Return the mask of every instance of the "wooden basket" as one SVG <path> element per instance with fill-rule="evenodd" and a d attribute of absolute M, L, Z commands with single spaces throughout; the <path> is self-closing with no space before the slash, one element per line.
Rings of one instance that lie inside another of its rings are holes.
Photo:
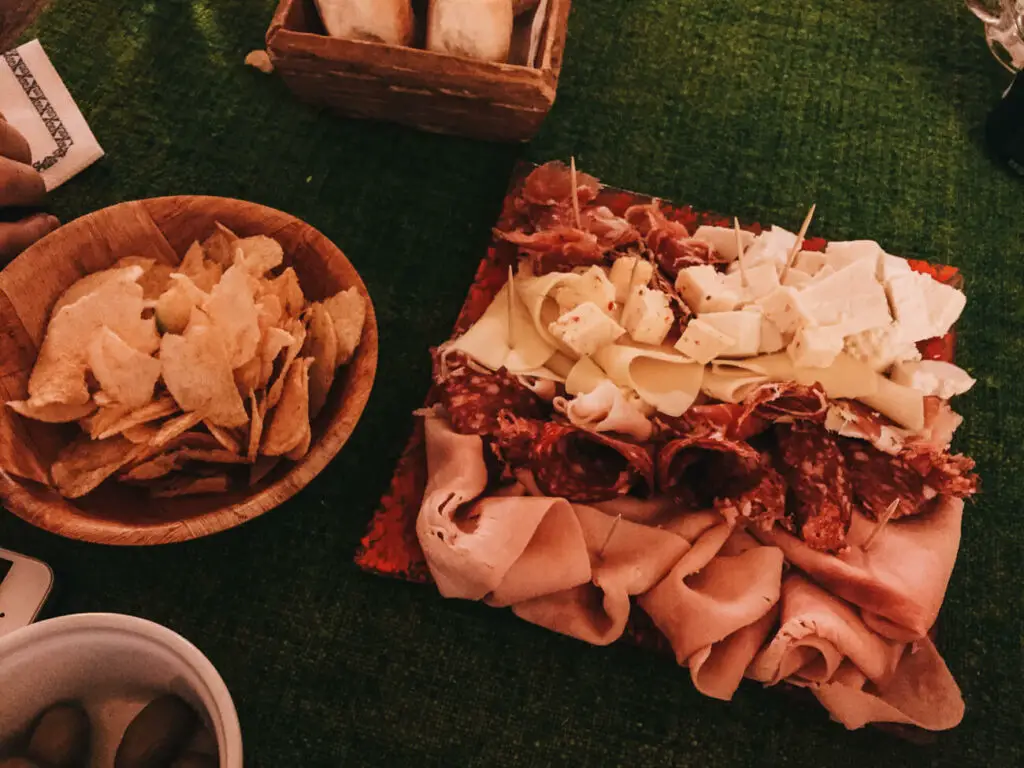
<path fill-rule="evenodd" d="M 326 106 L 348 117 L 390 121 L 432 132 L 486 140 L 509 142 L 527 141 L 535 135 L 554 103 L 566 39 L 571 0 L 549 0 L 534 67 L 484 62 L 418 49 L 327 37 L 313 0 L 281 0 L 265 37 L 272 63 L 286 84 L 303 102 Z"/>

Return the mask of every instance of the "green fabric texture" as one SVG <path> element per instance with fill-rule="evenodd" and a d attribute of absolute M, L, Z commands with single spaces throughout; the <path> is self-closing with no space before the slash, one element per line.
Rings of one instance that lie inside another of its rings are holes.
<path fill-rule="evenodd" d="M 251 766 L 602 766 L 865 765 L 1007 766 L 1024 764 L 1022 643 L 1024 444 L 1024 285 L 1022 182 L 994 165 L 984 152 L 981 126 L 1008 80 L 985 48 L 981 25 L 955 0 L 577 0 L 557 102 L 538 139 L 526 146 L 492 145 L 339 118 L 299 103 L 278 79 L 242 65 L 246 52 L 261 46 L 276 0 L 55 0 L 24 40 L 38 35 L 108 156 L 52 195 L 48 206 L 64 220 L 125 200 L 180 192 L 248 198 L 301 216 L 340 245 L 361 272 L 376 305 L 381 335 L 377 385 L 357 431 L 337 460 L 292 501 L 241 528 L 183 545 L 143 549 L 104 548 L 57 538 L 0 512 L 0 544 L 51 562 L 59 580 L 54 612 L 112 611 L 147 617 L 186 635 L 210 657 L 235 697 Z M 926 747 L 869 729 L 848 733 L 815 704 L 745 682 L 730 704 L 703 698 L 673 661 L 621 645 L 597 649 L 526 624 L 505 611 L 440 598 L 432 589 L 366 576 L 351 563 L 357 544 L 389 478 L 428 385 L 428 347 L 446 338 L 486 245 L 515 159 L 569 159 L 608 183 L 793 230 L 816 201 L 815 236 L 877 239 L 892 253 L 958 265 L 966 275 L 969 302 L 961 327 L 959 361 L 980 380 L 956 405 L 965 417 L 956 446 L 977 459 L 985 491 L 967 510 L 960 554 L 940 622 L 940 647 L 967 700 L 965 722 Z"/>

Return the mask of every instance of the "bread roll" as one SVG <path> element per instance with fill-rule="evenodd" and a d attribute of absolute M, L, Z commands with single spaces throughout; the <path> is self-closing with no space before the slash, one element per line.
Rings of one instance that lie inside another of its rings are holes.
<path fill-rule="evenodd" d="M 397 46 L 407 46 L 412 43 L 415 32 L 415 22 L 411 0 L 315 0 L 329 36 L 347 39 L 381 43 Z"/>
<path fill-rule="evenodd" d="M 427 33 L 427 46 L 429 50 L 493 62 L 506 62 L 508 58 L 513 26 L 513 0 L 430 0 Z"/>

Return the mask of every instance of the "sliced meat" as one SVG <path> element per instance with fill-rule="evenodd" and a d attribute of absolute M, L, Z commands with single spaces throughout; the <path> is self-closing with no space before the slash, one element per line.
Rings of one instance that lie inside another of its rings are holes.
<path fill-rule="evenodd" d="M 538 167 L 527 176 L 520 194 L 521 201 L 527 205 L 549 206 L 571 205 L 573 188 L 572 169 L 561 161 L 552 161 Z M 597 178 L 577 170 L 574 178 L 578 203 L 582 206 L 596 198 L 601 186 Z"/>
<path fill-rule="evenodd" d="M 675 497 L 683 509 L 689 511 L 711 508 L 718 501 L 738 498 L 756 487 L 761 479 L 760 454 L 746 443 L 729 439 L 720 433 L 705 431 L 670 441 L 662 446 L 658 454 L 658 481 L 660 490 Z"/>
<path fill-rule="evenodd" d="M 600 244 L 605 250 L 611 250 L 640 242 L 642 238 L 639 231 L 627 220 L 614 214 L 611 210 L 603 206 L 593 206 L 584 210 L 581 215 L 581 228 L 597 237 Z"/>
<path fill-rule="evenodd" d="M 762 454 L 757 484 L 738 495 L 716 500 L 714 506 L 727 519 L 735 519 L 738 515 L 752 521 L 761 530 L 771 530 L 777 522 L 788 530 L 792 529 L 792 520 L 787 516 L 786 501 L 787 486 L 781 474 L 772 467 L 770 457 Z"/>
<path fill-rule="evenodd" d="M 844 457 L 834 436 L 827 432 L 823 426 L 812 422 L 797 422 L 792 424 L 777 424 L 774 428 L 777 445 L 776 455 L 777 463 L 790 488 L 793 515 L 801 538 L 815 549 L 831 552 L 841 551 L 846 545 L 846 534 L 851 522 L 853 493 Z"/>
<path fill-rule="evenodd" d="M 495 235 L 517 246 L 520 251 L 530 257 L 534 274 L 541 275 L 553 272 L 568 272 L 575 268 L 603 264 L 606 249 L 600 244 L 596 235 L 571 226 L 558 226 L 529 234 L 518 230 L 509 232 L 494 230 Z"/>
<path fill-rule="evenodd" d="M 479 372 L 467 366 L 460 366 L 449 371 L 439 386 L 440 402 L 447 412 L 453 429 L 460 434 L 492 435 L 498 432 L 498 419 L 500 411 L 508 411 L 524 418 L 542 418 L 547 412 L 547 406 L 539 397 L 503 369 L 490 373 Z"/>
<path fill-rule="evenodd" d="M 755 388 L 744 400 L 741 410 L 729 430 L 730 436 L 736 439 L 749 439 L 768 428 L 772 423 L 787 423 L 801 421 L 823 423 L 828 409 L 828 401 L 823 389 L 818 385 L 807 386 L 792 382 L 770 382 Z"/>

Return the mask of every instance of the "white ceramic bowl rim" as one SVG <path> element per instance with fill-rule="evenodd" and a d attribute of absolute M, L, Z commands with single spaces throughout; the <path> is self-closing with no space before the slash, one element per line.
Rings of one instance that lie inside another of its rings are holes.
<path fill-rule="evenodd" d="M 214 719 L 214 728 L 224 734 L 221 759 L 223 765 L 242 765 L 242 742 L 240 725 L 234 703 L 222 678 L 213 665 L 196 646 L 171 629 L 146 619 L 127 615 L 108 613 L 82 613 L 52 618 L 25 627 L 0 638 L 0 657 L 30 646 L 49 637 L 82 631 L 97 630 L 121 632 L 154 641 L 178 656 L 181 662 L 195 671 L 215 705 L 209 716 Z"/>

